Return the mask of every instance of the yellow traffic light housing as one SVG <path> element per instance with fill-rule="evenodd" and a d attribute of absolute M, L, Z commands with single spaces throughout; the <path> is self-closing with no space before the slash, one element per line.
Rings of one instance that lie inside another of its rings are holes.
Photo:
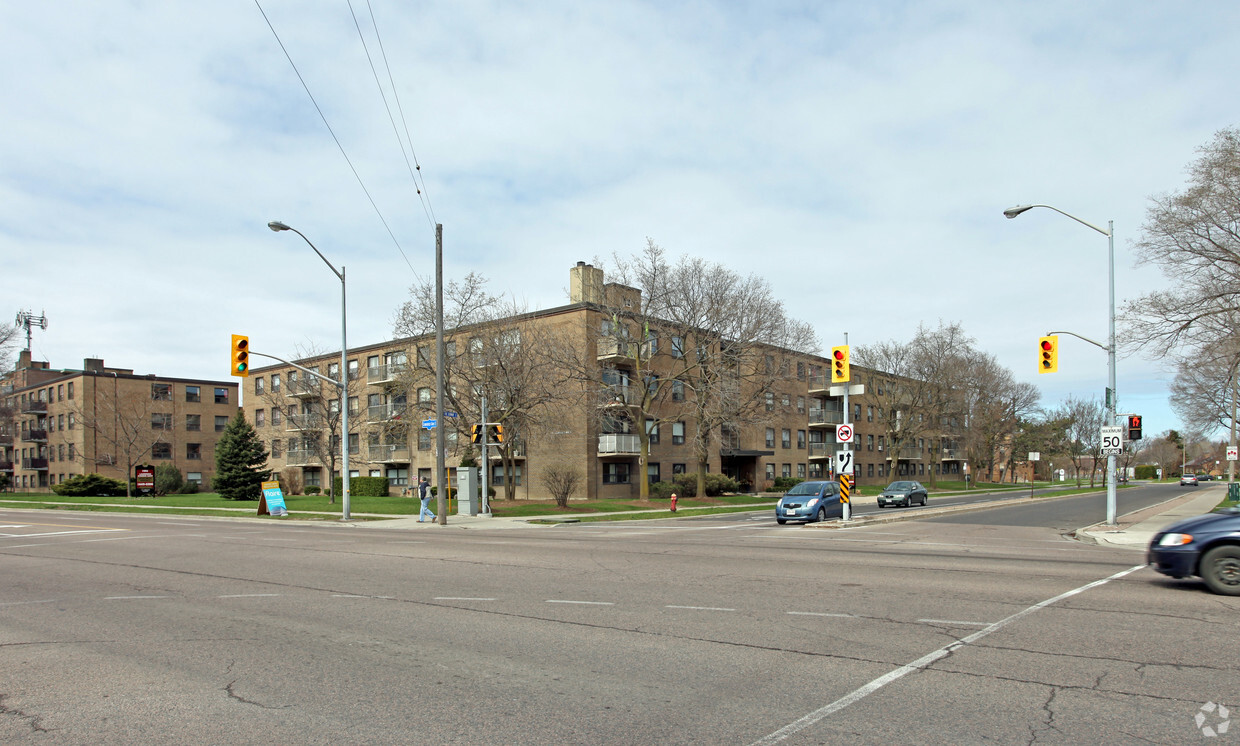
<path fill-rule="evenodd" d="M 1049 336 L 1044 336 L 1039 339 L 1039 373 L 1052 373 L 1057 372 L 1058 358 L 1058 337 L 1054 335 Z"/>
<path fill-rule="evenodd" d="M 479 424 L 474 424 L 471 428 L 471 433 L 470 437 L 471 443 L 482 443 L 483 426 Z"/>
<path fill-rule="evenodd" d="M 494 424 L 489 425 L 490 429 L 489 436 L 490 441 L 497 443 L 501 443 L 504 442 L 504 428 L 502 424 Z"/>
<path fill-rule="evenodd" d="M 230 370 L 231 375 L 237 377 L 248 377 L 249 373 L 249 366 L 248 362 L 249 352 L 249 347 L 248 336 L 232 334 Z"/>
<path fill-rule="evenodd" d="M 832 360 L 831 364 L 832 370 L 831 381 L 834 383 L 847 383 L 850 379 L 850 361 L 849 346 L 845 345 L 832 348 L 831 356 Z"/>

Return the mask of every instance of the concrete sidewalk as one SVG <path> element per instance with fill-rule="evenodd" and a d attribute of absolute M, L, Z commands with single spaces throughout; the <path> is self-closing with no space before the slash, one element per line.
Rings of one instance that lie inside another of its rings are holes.
<path fill-rule="evenodd" d="M 1186 494 L 1132 513 L 1117 517 L 1117 525 L 1112 527 L 1103 522 L 1077 530 L 1074 534 L 1076 538 L 1105 546 L 1115 546 L 1145 551 L 1154 534 L 1171 524 L 1183 519 L 1208 513 L 1227 496 L 1226 483 L 1212 483 L 1191 489 L 1186 488 Z"/>

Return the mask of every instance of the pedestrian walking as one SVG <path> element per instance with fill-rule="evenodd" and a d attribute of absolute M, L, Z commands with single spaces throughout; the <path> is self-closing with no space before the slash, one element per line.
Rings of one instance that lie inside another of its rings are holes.
<path fill-rule="evenodd" d="M 435 521 L 436 515 L 429 509 L 430 491 L 430 486 L 427 478 L 424 476 L 419 479 L 418 490 L 421 506 L 418 522 L 423 522 L 428 515 L 431 522 Z"/>

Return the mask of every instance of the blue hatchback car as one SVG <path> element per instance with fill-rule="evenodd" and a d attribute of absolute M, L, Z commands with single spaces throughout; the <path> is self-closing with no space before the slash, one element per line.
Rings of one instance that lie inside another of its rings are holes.
<path fill-rule="evenodd" d="M 1240 508 L 1229 507 L 1219 509 L 1211 513 L 1177 522 L 1154 535 L 1148 549 L 1147 560 L 1157 572 L 1176 578 L 1199 576 L 1211 591 L 1223 595 L 1240 596 Z"/>
<path fill-rule="evenodd" d="M 839 499 L 839 484 L 832 481 L 807 481 L 795 485 L 781 497 L 776 507 L 776 522 L 781 525 L 791 521 L 815 522 L 843 516 L 843 506 Z"/>

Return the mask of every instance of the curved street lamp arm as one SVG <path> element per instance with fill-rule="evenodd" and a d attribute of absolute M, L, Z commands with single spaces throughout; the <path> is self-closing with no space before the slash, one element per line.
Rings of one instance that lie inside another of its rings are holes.
<path fill-rule="evenodd" d="M 1070 335 L 1094 345 L 1105 351 L 1110 351 L 1109 347 L 1096 341 L 1070 331 L 1052 331 L 1047 333 L 1047 336 L 1062 334 Z"/>
<path fill-rule="evenodd" d="M 1111 237 L 1110 231 L 1106 230 L 1053 206 L 1044 204 L 1017 205 L 1004 211 L 1005 217 L 1012 219 L 1024 212 L 1035 207 L 1050 209 L 1098 232 L 1106 236 Z"/>

